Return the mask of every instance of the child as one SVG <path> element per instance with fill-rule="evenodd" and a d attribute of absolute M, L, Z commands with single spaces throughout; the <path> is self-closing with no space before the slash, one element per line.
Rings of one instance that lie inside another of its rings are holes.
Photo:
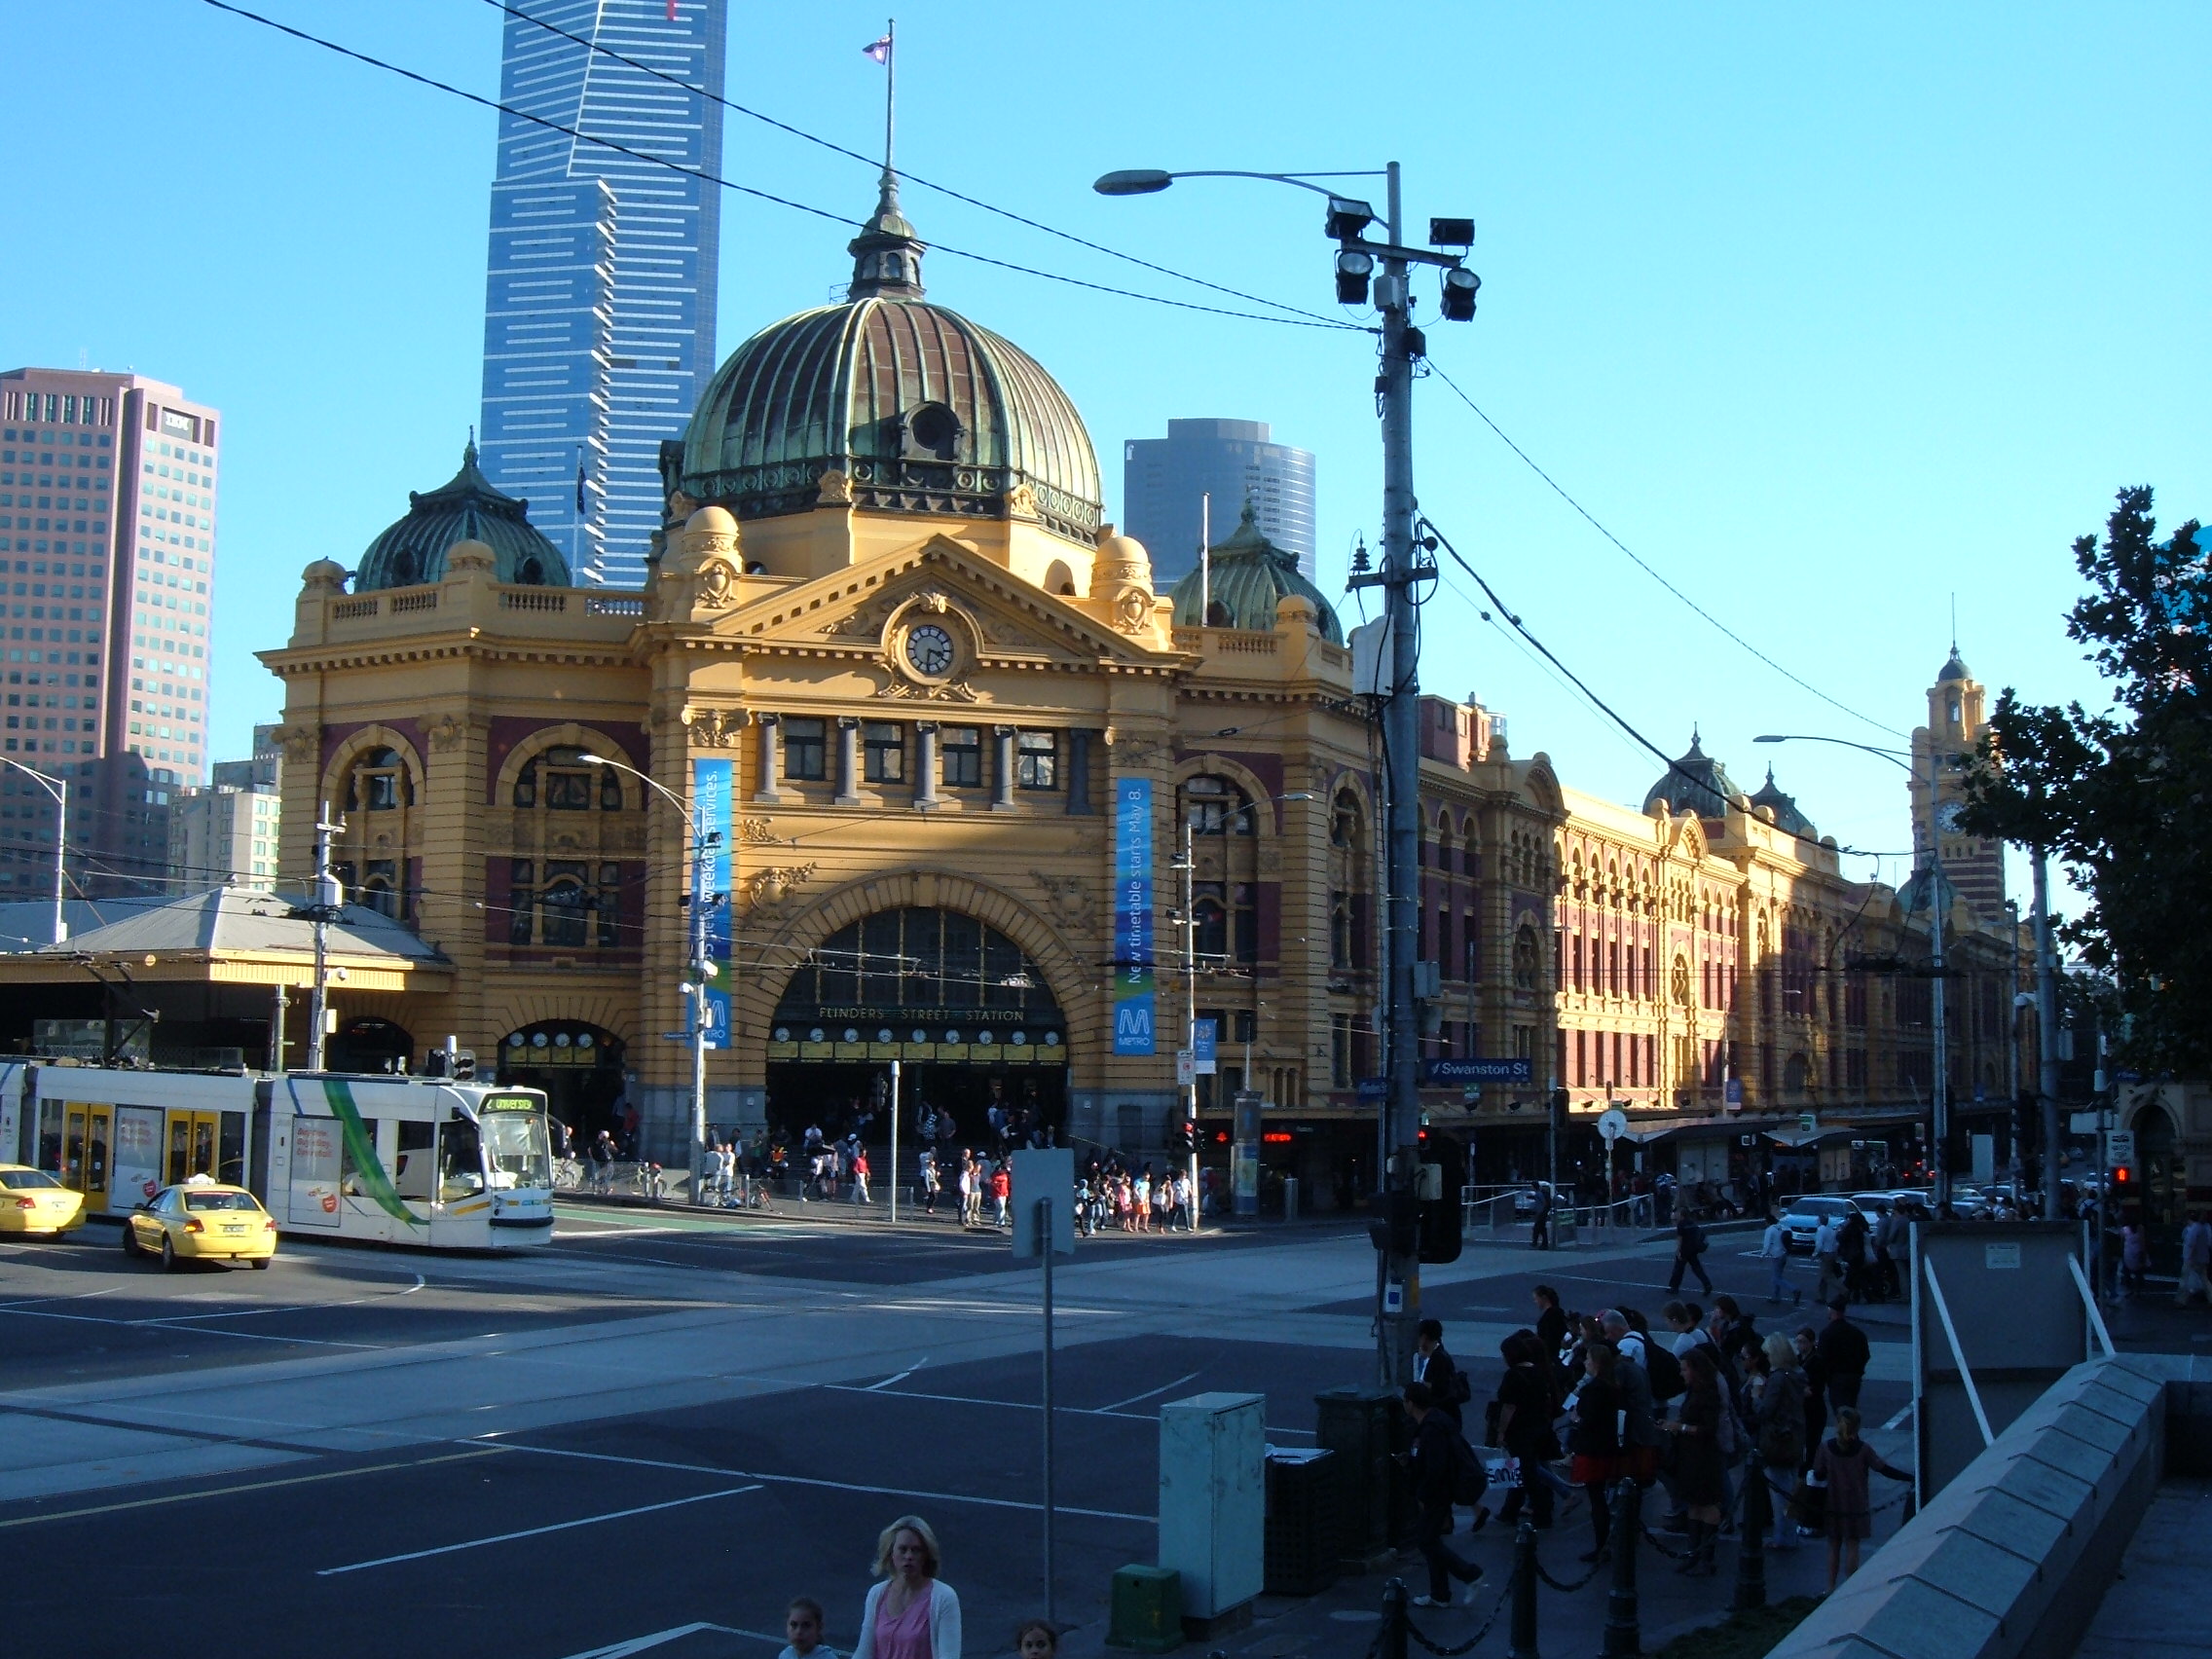
<path fill-rule="evenodd" d="M 1857 1408 L 1846 1406 L 1835 1411 L 1836 1434 L 1819 1449 L 1811 1480 L 1825 1487 L 1825 1529 L 1828 1541 L 1828 1591 L 1831 1595 L 1839 1582 L 1839 1558 L 1842 1564 L 1841 1577 L 1848 1577 L 1859 1569 L 1862 1541 L 1870 1536 L 1869 1474 L 1876 1471 L 1898 1481 L 1910 1481 L 1913 1476 L 1890 1465 L 1860 1438 L 1862 1418 Z"/>
<path fill-rule="evenodd" d="M 1025 1621 L 1018 1629 L 1016 1635 L 1016 1652 L 1019 1659 L 1057 1659 L 1057 1635 L 1052 1626 L 1042 1620 Z"/>
<path fill-rule="evenodd" d="M 833 1650 L 821 1643 L 824 1615 L 819 1603 L 807 1598 L 797 1598 L 790 1604 L 787 1612 L 787 1647 L 779 1654 L 778 1659 L 840 1659 Z"/>

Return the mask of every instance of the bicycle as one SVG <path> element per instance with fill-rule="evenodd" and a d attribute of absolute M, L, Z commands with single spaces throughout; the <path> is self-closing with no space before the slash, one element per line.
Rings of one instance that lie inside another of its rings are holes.
<path fill-rule="evenodd" d="M 565 1156 L 554 1161 L 552 1186 L 557 1191 L 576 1191 L 581 1188 L 583 1180 L 583 1167 L 581 1161 L 571 1156 Z"/>
<path fill-rule="evenodd" d="M 635 1191 L 656 1204 L 665 1200 L 666 1185 L 662 1166 L 655 1162 L 641 1162 L 633 1169 L 632 1182 Z"/>

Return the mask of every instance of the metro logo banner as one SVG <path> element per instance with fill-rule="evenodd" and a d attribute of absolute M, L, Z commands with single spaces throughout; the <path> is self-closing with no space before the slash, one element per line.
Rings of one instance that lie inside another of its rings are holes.
<path fill-rule="evenodd" d="M 1153 787 L 1150 779 L 1123 777 L 1114 780 L 1115 907 L 1113 951 L 1114 1052 L 1119 1055 L 1153 1055 L 1156 1051 L 1153 879 Z"/>
<path fill-rule="evenodd" d="M 706 1047 L 719 1049 L 729 1046 L 732 974 L 732 910 L 726 897 L 731 893 L 733 763 L 728 759 L 697 759 L 693 760 L 692 806 L 698 831 L 711 839 L 706 853 L 707 956 L 719 973 L 708 993 Z"/>

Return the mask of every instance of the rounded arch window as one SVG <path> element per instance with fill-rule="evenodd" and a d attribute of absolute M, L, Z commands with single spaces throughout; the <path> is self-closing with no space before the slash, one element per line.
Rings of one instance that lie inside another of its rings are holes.
<path fill-rule="evenodd" d="M 1229 779 L 1213 774 L 1199 774 L 1186 780 L 1182 788 L 1185 819 L 1195 835 L 1254 835 L 1257 813 L 1249 809 L 1251 803 L 1243 791 Z"/>

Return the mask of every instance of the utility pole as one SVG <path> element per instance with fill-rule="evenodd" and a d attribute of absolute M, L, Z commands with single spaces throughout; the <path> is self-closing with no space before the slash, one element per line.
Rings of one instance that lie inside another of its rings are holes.
<path fill-rule="evenodd" d="M 315 870 L 313 906 L 313 963 L 306 1070 L 315 1074 L 325 1070 L 325 1040 L 327 1023 L 327 929 L 344 903 L 344 891 L 330 867 L 331 836 L 343 830 L 343 822 L 333 822 L 328 800 L 322 801 L 315 829 Z"/>
<path fill-rule="evenodd" d="M 2032 849 L 2033 925 L 2036 956 L 2039 1062 L 2038 1091 L 2045 1151 L 2043 1177 L 2045 1220 L 2055 1221 L 2060 1217 L 2059 1163 L 2059 1030 L 2057 973 L 2049 911 L 2046 851 L 2040 845 Z"/>

